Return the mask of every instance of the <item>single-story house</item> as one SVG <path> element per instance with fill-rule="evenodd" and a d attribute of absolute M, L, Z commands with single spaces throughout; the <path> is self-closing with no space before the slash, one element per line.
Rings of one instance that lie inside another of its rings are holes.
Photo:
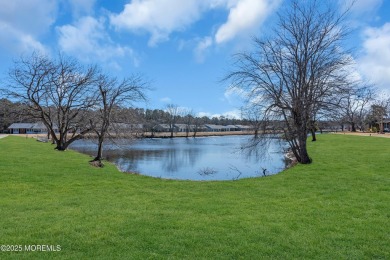
<path fill-rule="evenodd" d="M 47 133 L 47 129 L 45 125 L 41 122 L 38 122 L 34 123 L 15 123 L 11 124 L 8 128 L 11 134 L 36 134 Z"/>
<path fill-rule="evenodd" d="M 205 126 L 207 130 L 208 131 L 213 132 L 217 132 L 226 131 L 226 128 L 224 126 L 220 125 L 209 124 L 205 124 Z"/>
<path fill-rule="evenodd" d="M 171 128 L 169 124 L 159 124 L 153 127 L 156 132 L 170 132 Z M 174 125 L 173 127 L 173 131 L 175 131 L 176 133 L 177 129 Z"/>
<path fill-rule="evenodd" d="M 125 132 L 142 131 L 144 126 L 143 124 L 139 124 L 121 123 L 112 123 L 111 126 L 111 128 L 121 131 Z"/>
<path fill-rule="evenodd" d="M 241 125 L 236 125 L 236 127 L 237 127 L 239 131 L 249 131 L 254 130 L 254 127 L 253 126 Z"/>
<path fill-rule="evenodd" d="M 175 125 L 175 130 L 178 132 L 182 132 L 193 131 L 194 127 L 193 125 L 181 124 L 175 124 L 174 127 Z"/>
<path fill-rule="evenodd" d="M 225 131 L 240 131 L 239 127 L 235 125 L 226 125 L 225 127 L 224 125 Z"/>
<path fill-rule="evenodd" d="M 390 118 L 386 118 L 384 119 L 383 120 L 383 129 L 385 132 L 389 132 L 390 130 Z"/>

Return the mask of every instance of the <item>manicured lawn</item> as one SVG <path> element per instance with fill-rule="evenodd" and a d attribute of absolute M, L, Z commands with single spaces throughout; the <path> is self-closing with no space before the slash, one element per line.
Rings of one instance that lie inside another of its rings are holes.
<path fill-rule="evenodd" d="M 121 173 L 111 164 L 99 170 L 88 165 L 88 157 L 72 151 L 58 152 L 50 145 L 19 137 L 8 137 L 0 140 L 0 245 L 61 245 L 61 252 L 0 252 L 0 259 L 43 259 L 47 258 L 80 259 L 144 259 L 148 258 L 241 259 L 390 259 L 390 139 L 336 135 L 320 135 L 317 142 L 309 144 L 314 163 L 306 166 L 299 165 L 280 174 L 270 177 L 221 182 L 198 182 L 165 180 Z"/>

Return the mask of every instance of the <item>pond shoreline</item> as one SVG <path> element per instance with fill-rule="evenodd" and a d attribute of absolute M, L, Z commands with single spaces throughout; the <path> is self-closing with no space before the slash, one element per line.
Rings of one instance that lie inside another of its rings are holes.
<path fill-rule="evenodd" d="M 285 169 L 288 163 L 285 159 L 285 151 L 277 140 L 270 140 L 269 146 L 267 152 L 251 150 L 244 151 L 243 146 L 251 137 L 247 135 L 228 135 L 220 137 L 214 136 L 209 136 L 197 138 L 142 138 L 130 140 L 119 140 L 115 143 L 108 142 L 105 147 L 105 158 L 116 165 L 121 172 L 130 173 L 137 173 L 148 176 L 165 179 L 175 179 L 199 181 L 232 180 L 253 177 L 261 177 L 266 173 L 267 176 L 279 173 Z M 85 139 L 73 143 L 69 148 L 86 154 L 93 155 L 96 151 L 96 141 Z"/>
<path fill-rule="evenodd" d="M 198 132 L 195 136 L 191 132 L 187 137 L 187 133 L 183 132 L 174 133 L 173 137 L 171 137 L 169 132 L 163 132 L 153 133 L 149 132 L 141 133 L 132 133 L 123 135 L 118 137 L 118 138 L 141 139 L 146 138 L 144 139 L 157 138 L 191 138 L 202 137 L 225 136 L 237 136 L 250 135 L 254 135 L 254 131 L 226 131 L 222 132 Z M 48 141 L 47 134 L 14 134 L 17 136 L 35 138 L 42 141 Z M 81 139 L 89 139 L 97 137 L 92 133 L 84 135 Z"/>
<path fill-rule="evenodd" d="M 167 132 L 163 132 L 153 133 L 153 134 L 149 132 L 144 133 L 139 136 L 135 136 L 141 138 L 177 138 L 175 137 L 182 138 L 191 138 L 202 137 L 217 136 L 221 136 L 242 135 L 253 135 L 255 131 L 226 131 L 222 132 L 199 132 L 194 135 L 191 131 L 187 136 L 187 132 L 177 132 L 173 134 L 173 137 L 171 137 L 171 133 Z"/>

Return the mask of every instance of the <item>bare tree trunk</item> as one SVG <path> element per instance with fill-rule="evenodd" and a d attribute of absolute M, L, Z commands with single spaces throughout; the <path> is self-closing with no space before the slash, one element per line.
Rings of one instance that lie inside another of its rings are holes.
<path fill-rule="evenodd" d="M 97 154 L 93 161 L 98 161 L 100 162 L 103 158 L 103 146 L 104 138 L 99 137 L 98 140 L 98 149 Z"/>
<path fill-rule="evenodd" d="M 306 137 L 301 140 L 300 141 L 300 148 L 299 146 L 300 154 L 300 160 L 299 162 L 303 164 L 310 164 L 312 161 L 307 151 L 306 144 Z"/>
<path fill-rule="evenodd" d="M 316 133 L 315 128 L 312 127 L 311 130 L 312 141 L 316 141 Z"/>
<path fill-rule="evenodd" d="M 351 130 L 352 132 L 356 132 L 356 126 L 354 122 L 351 122 Z"/>
<path fill-rule="evenodd" d="M 173 124 L 170 128 L 170 138 L 173 138 L 174 129 Z"/>

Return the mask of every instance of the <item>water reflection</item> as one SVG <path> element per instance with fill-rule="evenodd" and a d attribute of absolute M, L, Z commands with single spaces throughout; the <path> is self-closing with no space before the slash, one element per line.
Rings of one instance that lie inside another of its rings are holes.
<path fill-rule="evenodd" d="M 257 152 L 246 153 L 247 150 L 240 149 L 248 142 L 249 137 L 245 136 L 226 136 L 224 137 L 186 138 L 162 139 L 144 139 L 132 141 L 126 140 L 122 140 L 116 144 L 106 144 L 105 157 L 110 161 L 115 163 L 122 171 L 131 172 L 135 172 L 155 177 L 179 179 L 204 180 L 230 180 L 249 177 L 263 176 L 265 168 L 268 175 L 282 171 L 286 166 L 283 153 L 283 145 L 277 140 L 272 140 L 265 154 L 264 148 L 261 153 Z M 81 152 L 93 155 L 97 145 L 92 140 L 80 140 L 72 144 L 71 148 Z"/>

